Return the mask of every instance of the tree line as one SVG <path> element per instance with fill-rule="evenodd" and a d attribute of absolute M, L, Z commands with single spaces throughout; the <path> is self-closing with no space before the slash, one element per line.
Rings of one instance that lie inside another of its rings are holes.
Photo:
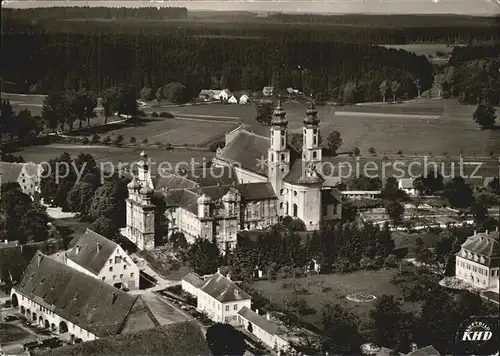
<path fill-rule="evenodd" d="M 120 19 L 167 20 L 177 20 L 186 19 L 188 12 L 186 8 L 180 7 L 139 7 L 135 8 L 127 7 L 93 7 L 86 6 L 82 7 L 49 7 L 20 9 L 4 8 L 2 12 L 2 16 L 9 20 L 27 21 L 40 20 L 59 20 L 82 19 L 107 19 L 114 20 Z"/>
<path fill-rule="evenodd" d="M 9 33 L 34 33 L 39 31 L 89 34 L 98 33 L 144 33 L 160 35 L 170 32 L 190 36 L 231 37 L 247 38 L 254 37 L 262 38 L 299 39 L 324 43 L 333 41 L 358 42 L 373 44 L 442 43 L 453 45 L 457 43 L 464 44 L 498 40 L 498 27 L 493 17 L 439 16 L 383 15 L 379 16 L 369 15 L 298 15 L 286 14 L 272 15 L 266 18 L 255 17 L 249 21 L 249 14 L 244 14 L 242 22 L 237 14 L 226 15 L 225 21 L 212 22 L 201 19 L 194 21 L 159 21 L 165 16 L 155 8 L 127 9 L 125 17 L 122 9 L 118 9 L 109 16 L 107 7 L 99 11 L 81 7 L 72 13 L 67 10 L 66 15 L 63 9 L 57 12 L 57 17 L 49 13 L 46 19 L 45 9 L 18 10 L 14 12 L 7 9 L 3 18 L 3 31 Z M 184 9 L 173 9 L 166 14 L 172 19 L 178 14 L 182 18 Z M 95 18 L 108 19 L 113 21 L 95 21 Z M 218 17 L 224 19 L 224 15 L 218 14 Z M 78 21 L 70 20 L 78 17 Z"/>
<path fill-rule="evenodd" d="M 16 83 L 19 91 L 45 92 L 68 90 L 77 90 L 82 87 L 99 92 L 104 89 L 126 83 L 139 88 L 147 87 L 154 91 L 170 82 L 177 82 L 185 86 L 186 97 L 195 97 L 201 89 L 218 87 L 234 90 L 261 90 L 263 86 L 272 85 L 281 88 L 293 87 L 307 93 L 312 91 L 320 96 L 348 101 L 381 100 L 380 85 L 385 81 L 389 82 L 398 81 L 397 96 L 402 97 L 415 97 L 420 90 L 428 89 L 433 83 L 433 68 L 425 57 L 402 51 L 357 43 L 327 42 L 310 42 L 292 38 L 284 41 L 274 38 L 258 39 L 211 38 L 194 38 L 185 36 L 165 35 L 158 36 L 141 34 L 104 34 L 96 35 L 35 33 L 5 35 L 3 41 L 3 65 L 5 80 Z"/>
<path fill-rule="evenodd" d="M 244 280 L 252 280 L 257 266 L 267 278 L 272 279 L 303 275 L 309 269 L 313 259 L 321 267 L 321 271 L 327 273 L 334 271 L 338 271 L 342 273 L 363 268 L 375 268 L 396 263 L 396 256 L 392 255 L 394 246 L 388 224 L 380 227 L 367 224 L 360 227 L 353 223 L 339 224 L 324 224 L 319 230 L 308 234 L 300 233 L 296 230 L 305 231 L 304 223 L 286 216 L 280 223 L 272 228 L 270 232 L 261 234 L 254 238 L 239 236 L 236 248 L 226 253 L 223 258 L 216 244 L 205 239 L 197 239 L 194 244 L 188 246 L 185 255 L 185 259 L 196 272 L 203 275 L 214 273 L 223 262 L 230 267 L 233 275 Z"/>
<path fill-rule="evenodd" d="M 474 45 L 463 47 L 455 47 L 448 64 L 443 73 L 437 76 L 437 84 L 442 90 L 445 96 L 450 95 L 459 98 L 460 102 L 464 104 L 477 104 L 482 103 L 488 105 L 498 105 L 500 102 L 500 60 L 498 57 L 500 54 L 500 44 L 496 43 L 492 44 Z"/>
<path fill-rule="evenodd" d="M 74 130 L 74 125 L 78 122 L 78 128 L 82 129 L 84 125 L 90 128 L 92 120 L 98 117 L 95 109 L 99 106 L 105 119 L 104 124 L 107 124 L 108 119 L 115 115 L 135 115 L 139 114 L 137 106 L 136 89 L 128 84 L 107 88 L 99 93 L 83 88 L 75 90 L 52 92 L 44 98 L 41 116 L 32 116 L 30 111 L 26 109 L 15 113 L 9 100 L 3 100 L 0 105 L 0 141 L 7 139 L 11 141 L 15 138 L 23 140 L 37 136 L 45 130 L 55 132 L 57 128 L 61 131 Z"/>

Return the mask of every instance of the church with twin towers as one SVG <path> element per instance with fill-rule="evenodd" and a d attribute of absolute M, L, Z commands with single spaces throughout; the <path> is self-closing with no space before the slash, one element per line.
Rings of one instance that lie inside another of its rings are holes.
<path fill-rule="evenodd" d="M 334 187 L 339 183 L 339 179 L 323 173 L 323 156 L 320 144 L 320 119 L 312 99 L 305 112 L 302 128 L 303 144 L 300 152 L 290 146 L 289 129 L 285 111 L 280 98 L 278 98 L 267 135 L 261 135 L 240 127 L 226 134 L 224 147 L 218 150 L 210 165 L 174 171 L 151 172 L 147 154 L 143 152 L 137 165 L 137 173 L 128 185 L 129 196 L 126 203 L 126 226 L 121 233 L 142 250 L 152 249 L 173 233 L 183 233 L 189 243 L 199 238 L 215 241 L 223 252 L 236 247 L 238 232 L 246 230 L 263 230 L 278 223 L 280 219 L 286 216 L 303 221 L 307 231 L 317 230 L 322 222 L 339 220 L 343 216 L 340 194 Z M 163 199 L 166 205 L 164 216 L 159 217 L 154 204 L 155 199 Z"/>

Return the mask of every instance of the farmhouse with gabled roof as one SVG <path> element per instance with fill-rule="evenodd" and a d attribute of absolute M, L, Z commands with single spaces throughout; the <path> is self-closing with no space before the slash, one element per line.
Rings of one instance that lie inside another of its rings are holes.
<path fill-rule="evenodd" d="M 26 269 L 23 279 L 11 292 L 12 305 L 30 320 L 42 327 L 61 334 L 66 334 L 70 340 L 77 340 L 88 341 L 103 337 L 152 328 L 160 325 L 143 299 L 115 288 L 92 277 L 38 252 L 34 257 Z"/>
<path fill-rule="evenodd" d="M 137 266 L 127 254 L 120 245 L 91 230 L 87 229 L 83 235 L 79 238 L 74 247 L 67 251 L 64 256 L 64 262 L 69 266 L 111 285 L 128 290 L 134 290 L 139 288 L 139 269 Z"/>

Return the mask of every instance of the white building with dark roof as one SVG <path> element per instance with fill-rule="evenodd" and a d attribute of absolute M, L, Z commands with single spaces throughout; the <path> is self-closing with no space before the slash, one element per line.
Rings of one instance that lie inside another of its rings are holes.
<path fill-rule="evenodd" d="M 237 316 L 240 309 L 244 307 L 251 308 L 251 297 L 238 286 L 235 282 L 231 280 L 229 275 L 225 276 L 218 272 L 205 280 L 203 280 L 196 275 L 191 273 L 187 275 L 182 279 L 181 283 L 183 290 L 197 297 L 197 309 L 202 312 L 206 313 L 209 318 L 215 322 L 237 324 Z"/>
<path fill-rule="evenodd" d="M 498 293 L 499 285 L 499 269 L 500 259 L 499 234 L 498 230 L 493 232 L 477 233 L 467 239 L 462 245 L 460 252 L 456 254 L 456 277 L 464 281 L 477 288 L 492 290 Z"/>
<path fill-rule="evenodd" d="M 113 287 L 87 274 L 70 267 L 50 257 L 37 252 L 26 269 L 22 280 L 11 292 L 12 305 L 29 320 L 41 327 L 67 336 L 71 340 L 89 341 L 104 337 L 153 328 L 161 325 L 151 312 L 148 306 L 140 296 L 134 296 Z"/>
<path fill-rule="evenodd" d="M 254 335 L 268 347 L 276 352 L 280 351 L 283 352 L 289 351 L 291 346 L 286 336 L 287 331 L 286 328 L 271 321 L 269 313 L 263 316 L 247 307 L 243 307 L 238 313 L 237 320 L 238 324 L 244 327 L 246 330 Z"/>
<path fill-rule="evenodd" d="M 339 220 L 342 216 L 341 196 L 334 187 L 339 183 L 338 176 L 323 169 L 323 157 L 319 139 L 320 131 L 316 108 L 312 100 L 304 118 L 302 154 L 297 153 L 288 143 L 288 121 L 279 99 L 267 136 L 247 131 L 241 127 L 226 134 L 225 148 L 218 150 L 211 165 L 173 171 L 162 171 L 152 178 L 145 153 L 138 163 L 138 173 L 129 185 L 129 198 L 127 202 L 127 227 L 121 232 L 141 249 L 152 249 L 155 244 L 154 205 L 150 202 L 153 194 L 163 195 L 167 208 L 165 215 L 167 233 L 182 232 L 189 243 L 196 238 L 216 240 L 222 253 L 236 246 L 238 232 L 244 230 L 264 229 L 276 224 L 280 217 L 289 216 L 302 220 L 309 232 L 318 229 L 321 222 Z"/>
<path fill-rule="evenodd" d="M 68 266 L 118 288 L 128 290 L 134 290 L 139 288 L 139 277 L 140 271 L 138 267 L 123 249 L 120 245 L 91 230 L 87 229 L 85 233 L 79 238 L 74 247 L 67 251 L 64 255 L 64 261 Z"/>
<path fill-rule="evenodd" d="M 33 196 L 40 191 L 40 178 L 43 172 L 42 166 L 31 162 L 27 163 L 20 163 L 0 162 L 0 183 L 12 183 L 17 182 L 24 193 Z"/>

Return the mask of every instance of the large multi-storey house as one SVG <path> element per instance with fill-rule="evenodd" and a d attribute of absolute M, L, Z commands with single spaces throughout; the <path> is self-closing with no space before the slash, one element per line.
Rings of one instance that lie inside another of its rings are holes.
<path fill-rule="evenodd" d="M 236 283 L 231 280 L 229 275 L 225 276 L 219 272 L 203 280 L 195 274 L 191 273 L 182 278 L 181 285 L 183 290 L 191 294 L 197 298 L 197 309 L 206 313 L 209 318 L 216 322 L 224 323 L 237 324 L 237 316 L 239 311 L 244 307 L 251 309 L 251 297 L 239 287 Z"/>
<path fill-rule="evenodd" d="M 320 144 L 320 131 L 317 111 L 312 100 L 303 121 L 303 146 L 300 154 L 288 144 L 288 121 L 279 99 L 271 123 L 269 136 L 264 136 L 239 128 L 226 134 L 225 147 L 217 151 L 216 156 L 210 165 L 172 171 L 160 171 L 153 177 L 149 168 L 147 156 L 144 152 L 137 166 L 137 174 L 128 185 L 129 195 L 127 202 L 127 227 L 121 232 L 141 249 L 152 249 L 155 244 L 155 208 L 152 202 L 153 193 L 162 195 L 167 205 L 166 217 L 168 233 L 183 232 L 189 242 L 198 238 L 215 240 L 223 252 L 236 246 L 238 232 L 244 230 L 265 229 L 277 223 L 280 217 L 289 216 L 302 220 L 309 232 L 318 229 L 321 222 L 341 219 L 341 206 L 340 195 L 335 188 L 340 179 L 324 178 L 322 150 Z"/>
<path fill-rule="evenodd" d="M 79 271 L 112 285 L 117 288 L 128 290 L 134 290 L 139 288 L 139 276 L 140 272 L 138 267 L 127 254 L 120 245 L 91 230 L 87 229 L 74 246 L 63 255 L 63 260 L 65 264 Z"/>
<path fill-rule="evenodd" d="M 499 234 L 498 229 L 494 232 L 476 233 L 470 237 L 462 244 L 460 252 L 456 254 L 456 277 L 464 281 L 477 288 L 492 290 L 498 293 L 499 283 L 499 267 L 500 259 Z"/>
<path fill-rule="evenodd" d="M 20 163 L 0 162 L 0 185 L 3 183 L 18 183 L 24 193 L 33 197 L 35 193 L 40 192 L 40 178 L 43 172 L 43 168 L 40 164 L 30 163 Z"/>

